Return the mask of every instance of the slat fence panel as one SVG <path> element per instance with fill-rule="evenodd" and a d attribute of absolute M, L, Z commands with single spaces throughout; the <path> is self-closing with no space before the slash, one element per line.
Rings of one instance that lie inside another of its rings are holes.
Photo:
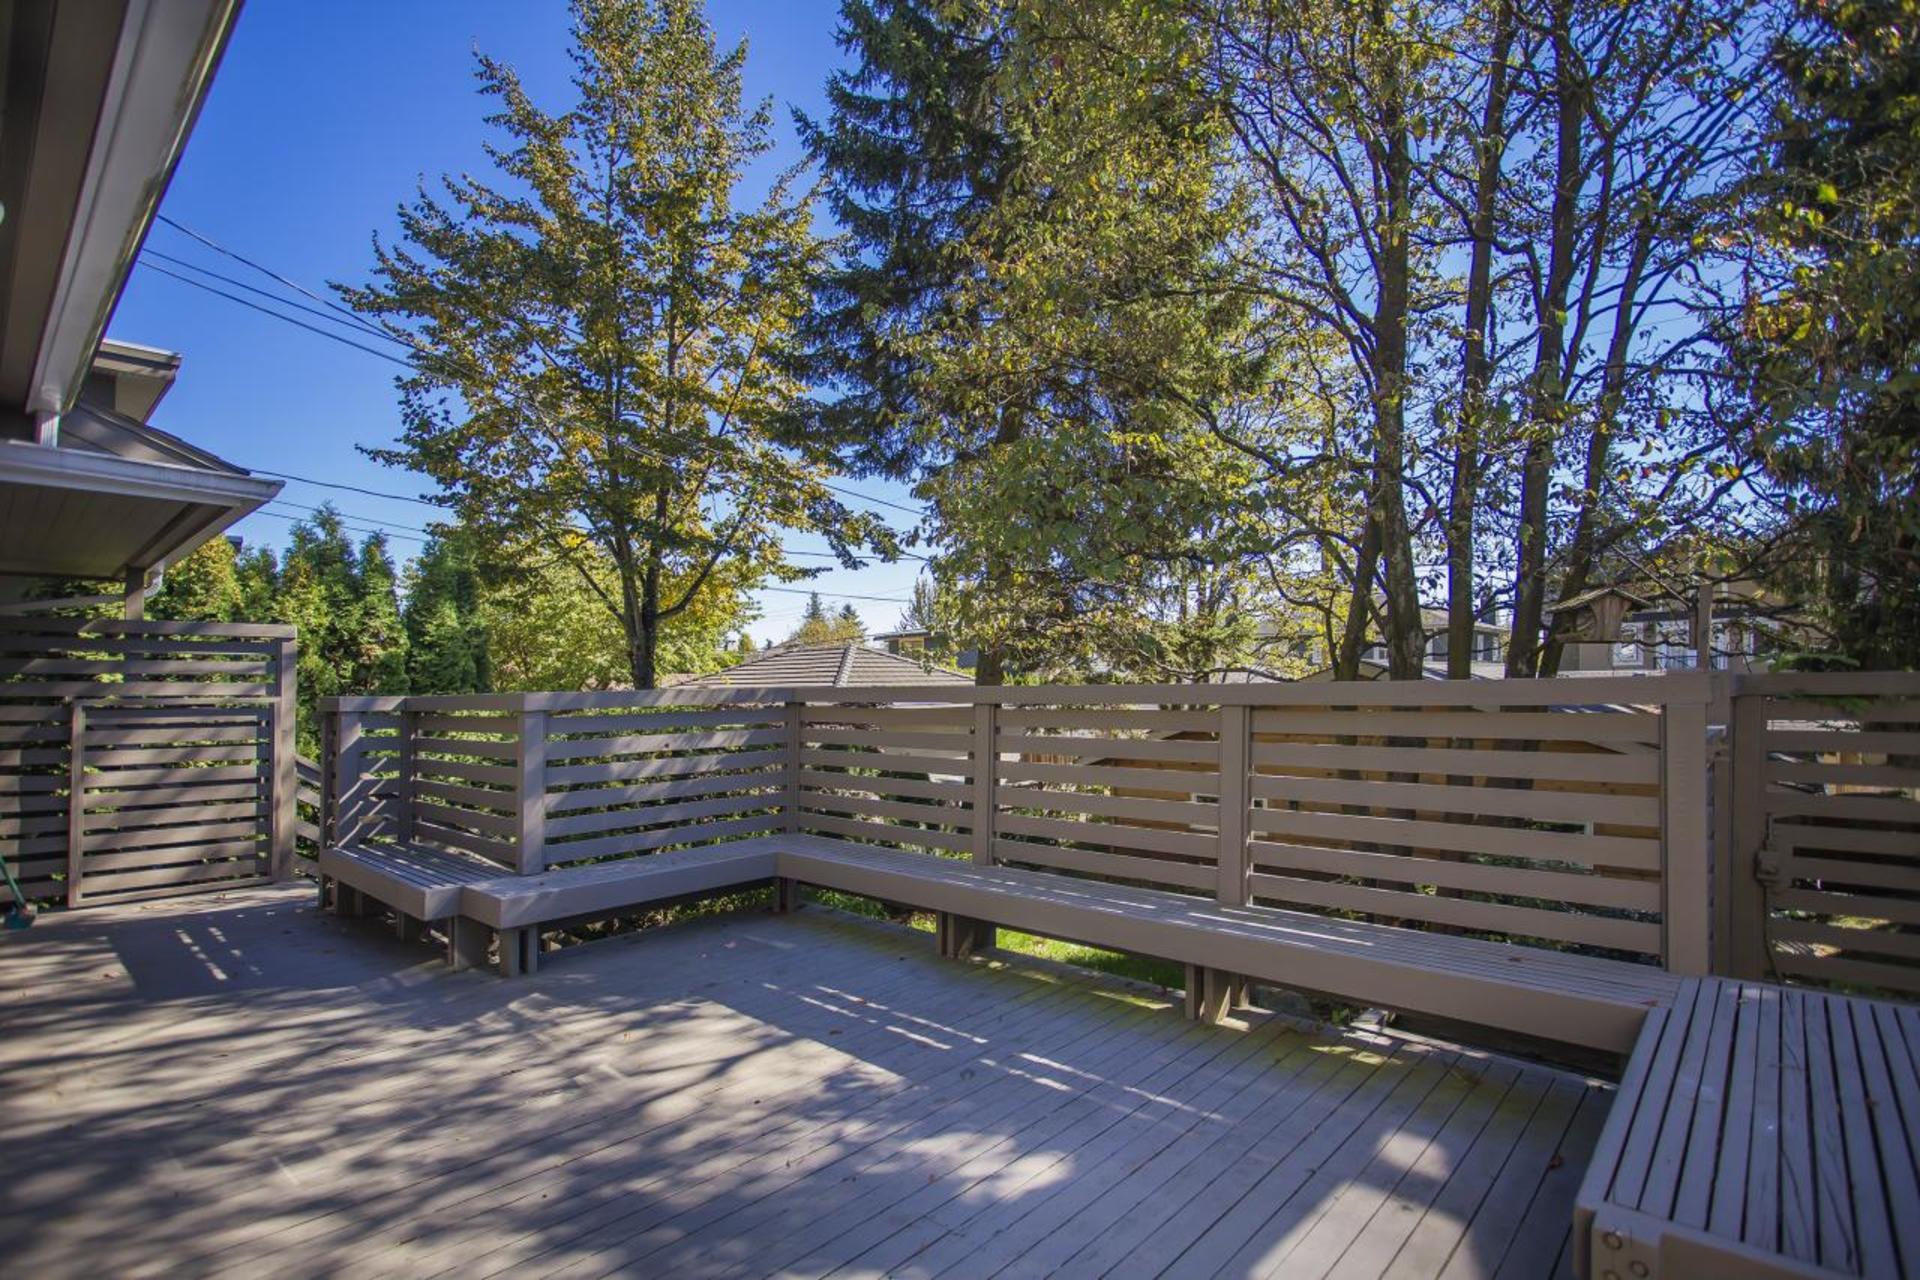
<path fill-rule="evenodd" d="M 975 714 L 971 706 L 930 704 L 909 706 L 809 705 L 801 707 L 796 830 L 946 856 L 969 857 L 972 846 L 972 755 Z"/>
<path fill-rule="evenodd" d="M 1339 687 L 1328 685 L 1327 702 L 1252 710 L 1250 850 L 1253 901 L 1405 926 L 1586 950 L 1627 959 L 1657 961 L 1663 956 L 1660 741 L 1661 705 L 1598 704 L 1593 684 L 1561 682 L 1554 701 L 1543 701 L 1535 686 L 1507 696 L 1490 681 L 1479 706 L 1424 705 L 1416 685 L 1399 705 L 1375 695 L 1364 705 L 1342 705 Z"/>
<path fill-rule="evenodd" d="M 274 720 L 281 691 L 291 688 L 292 630 L 288 627 L 130 620 L 101 617 L 0 616 L 0 855 L 19 876 L 25 896 L 43 905 L 108 903 L 257 883 L 275 868 L 272 818 L 276 793 Z M 73 733 L 75 704 L 84 707 L 78 734 Z M 76 786 L 83 799 L 77 816 L 72 802 Z"/>
<path fill-rule="evenodd" d="M 1763 975 L 1869 994 L 1920 996 L 1920 676 L 1810 676 L 1749 678 L 1734 694 L 1748 712 L 1740 720 L 1741 732 L 1758 731 L 1762 742 L 1750 755 L 1762 761 L 1763 777 L 1750 781 L 1744 793 L 1759 816 L 1746 827 L 1749 847 L 1737 850 L 1736 874 L 1755 874 L 1761 884 L 1761 920 L 1762 948 Z"/>
<path fill-rule="evenodd" d="M 728 708 L 656 706 L 642 711 L 586 708 L 548 713 L 544 804 L 545 865 L 555 866 L 719 843 L 779 830 L 783 798 L 787 711 L 784 704 L 744 704 Z"/>

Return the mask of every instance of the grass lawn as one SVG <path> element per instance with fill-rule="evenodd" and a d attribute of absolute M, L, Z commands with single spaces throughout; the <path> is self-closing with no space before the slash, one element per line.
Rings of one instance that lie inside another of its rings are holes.
<path fill-rule="evenodd" d="M 1184 968 L 1177 963 L 1037 936 L 1001 927 L 997 935 L 997 946 L 1002 950 L 1072 965 L 1177 990 L 1185 986 Z M 872 900 L 827 890 L 814 890 L 809 895 L 823 904 L 852 913 L 879 918 L 896 918 Z M 930 933 L 935 929 L 934 913 L 914 912 L 905 919 L 911 927 Z"/>

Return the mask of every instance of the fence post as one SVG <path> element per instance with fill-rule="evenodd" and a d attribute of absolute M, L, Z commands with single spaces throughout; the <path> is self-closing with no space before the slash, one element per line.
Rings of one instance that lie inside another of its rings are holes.
<path fill-rule="evenodd" d="M 997 742 L 998 704 L 982 700 L 976 704 L 969 762 L 973 773 L 972 784 L 971 841 L 973 862 L 982 866 L 994 863 L 997 763 Z"/>
<path fill-rule="evenodd" d="M 1219 755 L 1218 832 L 1219 836 L 1217 898 L 1224 905 L 1245 905 L 1248 898 L 1248 860 L 1247 855 L 1250 755 L 1250 709 L 1244 705 L 1224 705 L 1220 708 Z"/>
<path fill-rule="evenodd" d="M 326 817 L 331 827 L 326 836 L 336 846 L 352 845 L 360 839 L 366 801 L 364 723 L 361 713 L 337 708 L 328 714 L 331 723 L 330 750 L 325 771 L 329 792 Z"/>
<path fill-rule="evenodd" d="M 287 878 L 293 872 L 297 819 L 297 710 L 296 687 L 297 657 L 296 638 L 289 636 L 278 640 L 276 652 L 276 688 L 271 710 L 271 753 L 269 839 L 269 873 L 275 881 Z"/>
<path fill-rule="evenodd" d="M 800 829 L 800 745 L 803 740 L 800 709 L 806 704 L 788 700 L 781 722 L 785 736 L 780 745 L 780 827 L 782 831 L 797 833 Z"/>
<path fill-rule="evenodd" d="M 82 869 L 85 829 L 85 804 L 84 739 L 86 723 L 86 706 L 76 697 L 70 704 L 66 895 L 67 907 L 78 906 L 82 899 Z"/>
<path fill-rule="evenodd" d="M 1730 834 L 1727 884 L 1722 888 L 1730 904 L 1725 916 L 1730 934 L 1726 950 L 1729 976 L 1747 979 L 1765 978 L 1768 972 L 1766 891 L 1757 876 L 1758 861 L 1767 839 L 1765 734 L 1768 720 L 1765 697 L 1742 694 L 1735 688 L 1729 720 Z"/>
<path fill-rule="evenodd" d="M 518 800 L 519 829 L 517 839 L 519 874 L 538 874 L 546 867 L 545 845 L 547 808 L 546 775 L 548 712 L 524 709 L 524 704 L 520 717 L 517 751 L 518 776 L 516 792 Z"/>
<path fill-rule="evenodd" d="M 411 843 L 416 835 L 414 816 L 418 730 L 417 722 L 419 713 L 413 710 L 410 699 L 402 702 L 398 716 L 393 828 L 396 840 L 402 843 Z"/>
<path fill-rule="evenodd" d="M 1689 975 L 1704 975 L 1709 971 L 1712 952 L 1712 852 L 1706 788 L 1706 707 L 1703 701 L 1667 702 L 1661 717 L 1661 840 L 1663 953 L 1668 971 Z"/>

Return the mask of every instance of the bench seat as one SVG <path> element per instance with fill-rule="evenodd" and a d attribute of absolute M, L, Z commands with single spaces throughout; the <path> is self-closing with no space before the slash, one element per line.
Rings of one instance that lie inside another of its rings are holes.
<path fill-rule="evenodd" d="M 668 852 L 552 870 L 533 875 L 499 878 L 467 885 L 460 892 L 460 914 L 495 929 L 508 930 L 615 912 L 626 908 L 742 888 L 777 878 L 775 843 L 762 839 Z"/>
<path fill-rule="evenodd" d="M 318 871 L 321 877 L 355 889 L 418 921 L 441 921 L 459 914 L 463 888 L 512 875 L 508 868 L 468 855 L 418 845 L 374 845 L 324 846 L 318 856 Z"/>
<path fill-rule="evenodd" d="M 1778 986 L 1716 979 L 1689 979 L 1671 1004 L 1649 1016 L 1575 1201 L 1575 1265 L 1591 1280 L 1610 1276 L 1894 1277 L 1920 1275 L 1920 1009 Z"/>
<path fill-rule="evenodd" d="M 1230 907 L 1197 897 L 902 851 L 806 834 L 786 834 L 516 876 L 474 859 L 416 850 L 328 850 L 320 868 L 409 914 L 428 920 L 454 916 L 509 937 L 516 959 L 502 961 L 509 974 L 532 967 L 540 925 L 779 880 L 875 897 L 962 918 L 1180 962 L 1208 971 L 1314 991 L 1361 1004 L 1408 1011 L 1626 1054 L 1649 1010 L 1674 998 L 1680 979 L 1650 966 L 1261 906 Z M 470 962 L 485 949 L 470 939 L 457 949 Z"/>
<path fill-rule="evenodd" d="M 808 835 L 783 837 L 779 872 L 785 878 L 1104 947 L 1140 953 L 1386 1008 L 1412 1011 L 1626 1054 L 1632 1048 L 1647 1012 L 1673 998 L 1681 979 L 1650 966 L 1260 906 L 1230 908 L 1202 898 L 880 848 Z"/>

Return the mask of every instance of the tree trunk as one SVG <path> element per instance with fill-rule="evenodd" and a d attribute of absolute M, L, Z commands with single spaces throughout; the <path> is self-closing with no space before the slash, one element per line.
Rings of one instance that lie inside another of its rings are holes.
<path fill-rule="evenodd" d="M 1376 573 L 1380 544 L 1379 525 L 1370 507 L 1355 563 L 1353 589 L 1338 649 L 1334 656 L 1333 673 L 1336 680 L 1357 679 L 1359 662 L 1372 609 L 1372 587 Z"/>
<path fill-rule="evenodd" d="M 1466 287 L 1466 311 L 1462 358 L 1463 392 L 1453 451 L 1446 537 L 1448 587 L 1447 672 L 1449 679 L 1471 679 L 1477 610 L 1474 596 L 1476 512 L 1492 365 L 1486 346 L 1492 311 L 1492 277 L 1496 208 L 1506 144 L 1504 133 L 1508 88 L 1508 63 L 1516 28 L 1512 3 L 1503 1 L 1498 7 L 1489 54 L 1489 78 L 1480 131 L 1473 215 L 1470 227 L 1470 259 Z"/>
<path fill-rule="evenodd" d="M 1612 427 L 1625 401 L 1628 356 L 1635 329 L 1634 304 L 1652 244 L 1651 228 L 1643 222 L 1636 239 L 1617 305 L 1597 414 L 1586 452 L 1580 507 L 1570 545 L 1561 598 L 1571 597 L 1587 589 L 1597 554 L 1599 497 L 1609 462 Z M 1545 676 L 1557 675 L 1566 643 L 1565 632 L 1557 628 L 1549 633 L 1539 672 Z"/>
<path fill-rule="evenodd" d="M 1556 132 L 1555 185 L 1551 204 L 1549 266 L 1537 312 L 1538 332 L 1526 431 L 1528 441 L 1522 471 L 1514 594 L 1514 614 L 1506 671 L 1509 677 L 1531 677 L 1538 673 L 1545 599 L 1548 501 L 1556 437 L 1565 420 L 1564 348 L 1568 293 L 1572 279 L 1581 175 L 1583 90 L 1576 77 L 1570 32 L 1571 0 L 1555 0 L 1552 17 L 1555 58 Z"/>
<path fill-rule="evenodd" d="M 1413 566 L 1411 538 L 1404 496 L 1406 383 L 1411 272 L 1411 198 L 1412 156 L 1396 70 L 1389 83 L 1385 115 L 1387 203 L 1379 302 L 1375 314 L 1376 483 L 1375 494 L 1386 603 L 1384 627 L 1391 679 L 1416 679 L 1422 675 L 1425 636 Z"/>

